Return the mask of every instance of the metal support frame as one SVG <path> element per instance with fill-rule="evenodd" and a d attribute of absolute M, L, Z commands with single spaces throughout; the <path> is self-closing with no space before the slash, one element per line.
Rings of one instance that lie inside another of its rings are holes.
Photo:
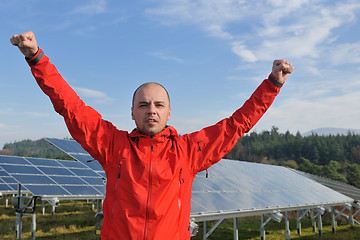
<path fill-rule="evenodd" d="M 322 216 L 325 212 L 325 208 L 321 206 L 318 207 L 313 209 L 312 210 L 312 216 L 313 230 L 315 233 L 316 229 L 316 217 L 318 220 L 318 228 L 319 236 L 322 236 Z"/>
<path fill-rule="evenodd" d="M 265 240 L 265 234 L 266 236 L 265 229 L 265 225 L 271 220 L 273 220 L 277 222 L 281 222 L 282 218 L 283 215 L 279 212 L 275 212 L 266 214 L 268 217 L 268 218 L 264 223 L 264 214 L 261 214 L 261 223 L 260 232 L 261 240 Z"/>
<path fill-rule="evenodd" d="M 32 217 L 31 230 L 32 239 L 35 239 L 36 225 L 36 202 L 37 196 L 31 196 L 33 197 L 25 196 L 21 195 L 21 184 L 19 184 L 18 187 L 18 195 L 13 197 L 12 200 L 12 204 L 14 205 L 15 209 L 16 218 L 15 225 L 15 229 L 17 237 L 17 239 L 21 239 L 22 222 L 21 222 L 23 214 L 24 215 L 31 215 Z M 27 204 L 25 204 L 25 200 L 29 200 Z M 28 209 L 31 212 L 27 212 Z"/>
<path fill-rule="evenodd" d="M 44 200 L 42 200 L 42 213 L 44 216 L 45 212 L 45 204 L 48 203 L 52 206 L 52 210 L 51 212 L 53 217 L 55 215 L 55 211 L 56 207 L 60 205 L 59 199 L 56 197 L 53 198 Z"/>
<path fill-rule="evenodd" d="M 301 220 L 304 216 L 305 218 L 305 215 L 309 213 L 310 211 L 311 210 L 307 209 L 302 211 L 304 212 L 301 215 L 301 210 L 298 210 L 297 213 L 297 232 L 300 237 L 301 235 Z"/>
<path fill-rule="evenodd" d="M 224 218 L 223 218 L 219 220 L 218 221 L 212 228 L 211 228 L 209 232 L 207 232 L 206 225 L 206 220 L 204 223 L 204 233 L 203 240 L 206 240 L 219 225 L 223 222 Z"/>

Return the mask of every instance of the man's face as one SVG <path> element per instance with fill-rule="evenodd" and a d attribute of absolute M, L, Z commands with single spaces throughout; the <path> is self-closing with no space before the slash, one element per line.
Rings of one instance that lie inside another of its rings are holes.
<path fill-rule="evenodd" d="M 164 129 L 168 120 L 170 120 L 170 111 L 171 111 L 169 99 L 167 94 L 165 90 L 161 86 L 154 84 L 148 84 L 138 89 L 134 97 L 134 101 L 133 106 L 131 109 L 132 113 L 132 119 L 135 120 L 136 125 L 140 132 L 146 135 L 155 135 L 160 132 Z"/>

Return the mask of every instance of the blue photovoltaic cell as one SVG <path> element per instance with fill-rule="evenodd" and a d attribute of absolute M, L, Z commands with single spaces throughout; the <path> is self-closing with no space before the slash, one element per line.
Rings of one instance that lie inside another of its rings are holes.
<path fill-rule="evenodd" d="M 0 155 L 0 162 L 6 164 L 13 164 L 26 165 L 30 165 L 25 159 L 21 157 L 17 157 L 7 156 Z"/>
<path fill-rule="evenodd" d="M 42 174 L 38 169 L 33 166 L 29 166 L 11 165 L 2 165 L 2 168 L 9 173 L 13 173 L 28 174 Z"/>
<path fill-rule="evenodd" d="M 43 175 L 21 175 L 17 174 L 13 176 L 17 181 L 21 183 L 25 183 L 26 185 L 31 184 L 56 184 L 55 182 L 48 177 Z"/>
<path fill-rule="evenodd" d="M 76 161 L 69 161 L 61 160 L 63 161 L 59 161 L 60 164 L 68 168 L 81 168 L 88 169 L 87 166 L 84 165 Z"/>
<path fill-rule="evenodd" d="M 100 178 L 96 177 L 97 178 L 91 177 L 81 177 L 81 179 L 82 179 L 91 185 L 102 185 L 104 184 L 104 180 Z"/>
<path fill-rule="evenodd" d="M 99 192 L 105 196 L 106 190 L 105 189 L 105 185 L 101 186 L 95 186 L 93 187 L 99 191 Z"/>
<path fill-rule="evenodd" d="M 47 175 L 64 175 L 68 176 L 75 175 L 72 172 L 65 168 L 58 168 L 42 167 L 38 167 L 39 169 L 40 170 L 46 174 Z"/>
<path fill-rule="evenodd" d="M 59 164 L 58 161 L 48 160 L 50 159 L 45 159 L 31 158 L 31 164 L 38 166 L 47 166 L 60 167 L 63 166 Z"/>
<path fill-rule="evenodd" d="M 26 185 L 27 189 L 35 196 L 66 196 L 71 195 L 70 193 L 64 190 L 61 186 L 55 185 Z"/>
<path fill-rule="evenodd" d="M 68 153 L 81 153 L 88 154 L 81 146 L 80 144 L 73 140 L 67 140 L 51 138 L 46 138 L 47 142 L 48 141 L 65 152 Z"/>
<path fill-rule="evenodd" d="M 101 193 L 97 191 L 97 190 L 90 186 L 64 186 L 64 188 L 72 194 L 75 195 L 101 195 Z"/>
<path fill-rule="evenodd" d="M 76 174 L 76 175 L 81 176 L 85 176 L 100 177 L 99 175 L 92 170 L 90 169 L 72 169 L 70 170 Z"/>
<path fill-rule="evenodd" d="M 82 178 L 75 176 L 77 177 L 59 176 L 52 176 L 51 178 L 57 183 L 61 185 L 66 184 L 74 184 L 79 185 L 88 184 L 81 179 Z"/>

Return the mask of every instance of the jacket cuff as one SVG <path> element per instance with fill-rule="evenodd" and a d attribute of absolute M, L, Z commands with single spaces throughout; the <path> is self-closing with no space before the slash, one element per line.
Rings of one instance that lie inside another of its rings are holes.
<path fill-rule="evenodd" d="M 39 47 L 38 50 L 34 57 L 30 59 L 25 57 L 26 60 L 29 65 L 32 66 L 36 64 L 40 61 L 44 54 L 42 50 Z"/>
<path fill-rule="evenodd" d="M 272 73 L 271 73 L 268 78 L 274 85 L 280 88 L 283 86 L 283 83 L 281 83 L 274 77 Z"/>

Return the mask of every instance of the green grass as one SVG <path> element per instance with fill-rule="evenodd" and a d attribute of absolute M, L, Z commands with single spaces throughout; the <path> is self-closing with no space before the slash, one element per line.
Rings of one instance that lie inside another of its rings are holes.
<path fill-rule="evenodd" d="M 100 239 L 100 236 L 95 234 L 95 216 L 96 210 L 92 210 L 91 204 L 84 201 L 61 201 L 54 216 L 52 216 L 50 205 L 47 205 L 45 216 L 41 212 L 41 203 L 39 200 L 37 206 L 38 206 L 36 220 L 37 228 L 36 235 L 36 239 L 85 239 L 87 240 Z M 350 227 L 349 223 L 338 220 L 338 225 L 335 235 L 332 231 L 331 224 L 325 215 L 323 223 L 323 235 L 320 239 L 317 232 L 312 231 L 311 221 L 307 219 L 302 219 L 302 235 L 298 237 L 296 227 L 296 219 L 290 218 L 291 239 L 311 240 L 316 239 L 316 240 L 323 239 L 329 240 L 360 239 L 360 226 Z M 14 228 L 15 224 L 15 210 L 11 205 L 6 209 L 4 199 L 0 199 L 0 239 L 17 239 Z M 238 222 L 239 240 L 247 239 L 251 240 L 260 239 L 260 216 L 238 218 Z M 222 240 L 233 239 L 233 221 L 230 219 L 224 221 L 212 234 L 208 239 L 218 239 Z M 284 221 L 278 223 L 271 221 L 266 225 L 266 240 L 284 240 Z M 23 216 L 22 221 L 22 239 L 31 239 L 31 216 Z M 200 227 L 198 234 L 191 240 L 201 240 L 203 235 L 202 223 L 198 223 Z M 209 231 L 216 222 L 213 221 L 207 223 Z"/>

